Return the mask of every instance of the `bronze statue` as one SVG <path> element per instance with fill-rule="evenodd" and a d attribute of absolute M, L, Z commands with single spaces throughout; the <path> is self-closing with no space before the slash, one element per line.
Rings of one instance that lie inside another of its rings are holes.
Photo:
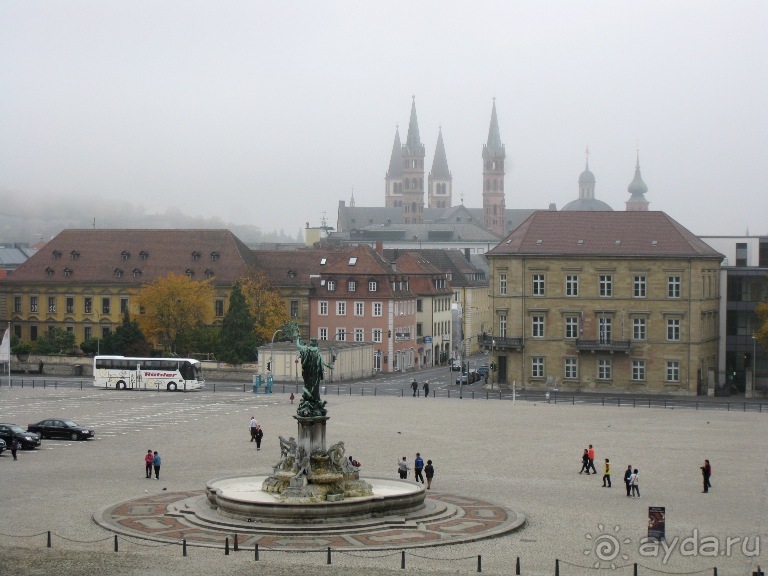
<path fill-rule="evenodd" d="M 302 376 L 304 383 L 302 397 L 297 410 L 297 415 L 301 417 L 310 417 L 325 416 L 327 412 L 325 408 L 326 402 L 320 399 L 320 383 L 324 378 L 324 371 L 322 358 L 315 339 L 310 340 L 310 345 L 303 345 L 297 338 L 297 345 L 302 368 Z"/>

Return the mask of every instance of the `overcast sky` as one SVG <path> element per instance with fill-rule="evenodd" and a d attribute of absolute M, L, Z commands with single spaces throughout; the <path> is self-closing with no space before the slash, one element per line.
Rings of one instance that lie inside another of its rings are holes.
<path fill-rule="evenodd" d="M 638 149 L 651 210 L 662 210 L 699 235 L 768 234 L 768 32 L 768 1 L 517 1 L 483 2 L 237 1 L 3 0 L 0 4 L 0 198 L 13 194 L 44 204 L 45 195 L 80 200 L 87 215 L 115 197 L 157 213 L 176 206 L 184 212 L 294 233 L 307 222 L 319 226 L 323 212 L 335 227 L 338 202 L 354 196 L 358 206 L 384 206 L 384 180 L 397 124 L 404 141 L 414 94 L 428 173 L 441 125 L 454 187 L 454 202 L 481 207 L 481 151 L 487 137 L 493 97 L 507 154 L 506 203 L 508 208 L 559 207 L 578 197 L 577 181 L 589 146 L 589 166 L 597 178 L 596 197 L 623 211 Z"/>

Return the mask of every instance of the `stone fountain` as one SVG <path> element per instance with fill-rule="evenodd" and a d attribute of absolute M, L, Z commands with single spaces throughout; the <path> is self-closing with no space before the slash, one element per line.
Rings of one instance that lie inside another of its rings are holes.
<path fill-rule="evenodd" d="M 410 482 L 390 480 L 368 482 L 360 479 L 359 468 L 345 453 L 345 444 L 341 441 L 326 448 L 327 411 L 326 404 L 319 395 L 324 374 L 322 358 L 315 341 L 306 346 L 297 341 L 304 385 L 301 399 L 294 416 L 298 425 L 298 437 L 280 438 L 280 458 L 273 468 L 272 474 L 266 477 L 224 478 L 209 481 L 205 489 L 209 505 L 221 515 L 229 518 L 268 519 L 272 522 L 324 522 L 412 512 L 423 507 L 426 494 L 422 487 Z"/>

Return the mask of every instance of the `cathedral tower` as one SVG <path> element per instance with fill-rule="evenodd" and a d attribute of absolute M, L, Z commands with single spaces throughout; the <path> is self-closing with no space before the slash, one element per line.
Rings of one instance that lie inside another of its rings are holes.
<path fill-rule="evenodd" d="M 637 155 L 637 160 L 634 178 L 628 187 L 628 191 L 631 195 L 630 199 L 626 202 L 626 211 L 648 211 L 649 203 L 645 198 L 645 194 L 648 190 L 647 186 L 644 182 L 641 176 L 639 162 L 639 149 Z"/>
<path fill-rule="evenodd" d="M 431 171 L 428 176 L 428 208 L 447 208 L 452 206 L 452 176 L 449 170 L 443 140 L 441 128 L 440 128 Z"/>
<path fill-rule="evenodd" d="M 385 205 L 387 208 L 402 207 L 403 170 L 402 147 L 399 134 L 399 127 L 397 127 L 391 155 L 389 167 L 385 177 Z"/>
<path fill-rule="evenodd" d="M 505 156 L 505 148 L 501 142 L 494 97 L 487 144 L 483 146 L 483 206 L 484 226 L 503 238 L 507 233 L 505 222 L 504 166 Z"/>
<path fill-rule="evenodd" d="M 402 197 L 402 203 L 405 223 L 423 223 L 424 195 L 424 170 L 425 148 L 420 139 L 415 103 L 415 95 L 413 98 L 406 143 L 402 148 L 402 180 L 403 184 Z"/>

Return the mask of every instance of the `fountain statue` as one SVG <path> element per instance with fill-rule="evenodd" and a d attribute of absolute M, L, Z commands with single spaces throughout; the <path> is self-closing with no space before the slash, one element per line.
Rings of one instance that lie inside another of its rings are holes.
<path fill-rule="evenodd" d="M 320 397 L 321 382 L 324 378 L 324 364 L 315 339 L 311 340 L 309 345 L 304 345 L 297 336 L 297 341 L 304 385 L 301 399 L 294 417 L 298 424 L 298 438 L 279 436 L 280 458 L 273 468 L 273 473 L 263 481 L 262 490 L 279 495 L 279 500 L 300 503 L 342 500 L 346 497 L 369 496 L 373 494 L 371 485 L 359 479 L 359 469 L 345 454 L 344 442 L 338 442 L 326 450 L 326 425 L 328 420 L 326 404 Z"/>

